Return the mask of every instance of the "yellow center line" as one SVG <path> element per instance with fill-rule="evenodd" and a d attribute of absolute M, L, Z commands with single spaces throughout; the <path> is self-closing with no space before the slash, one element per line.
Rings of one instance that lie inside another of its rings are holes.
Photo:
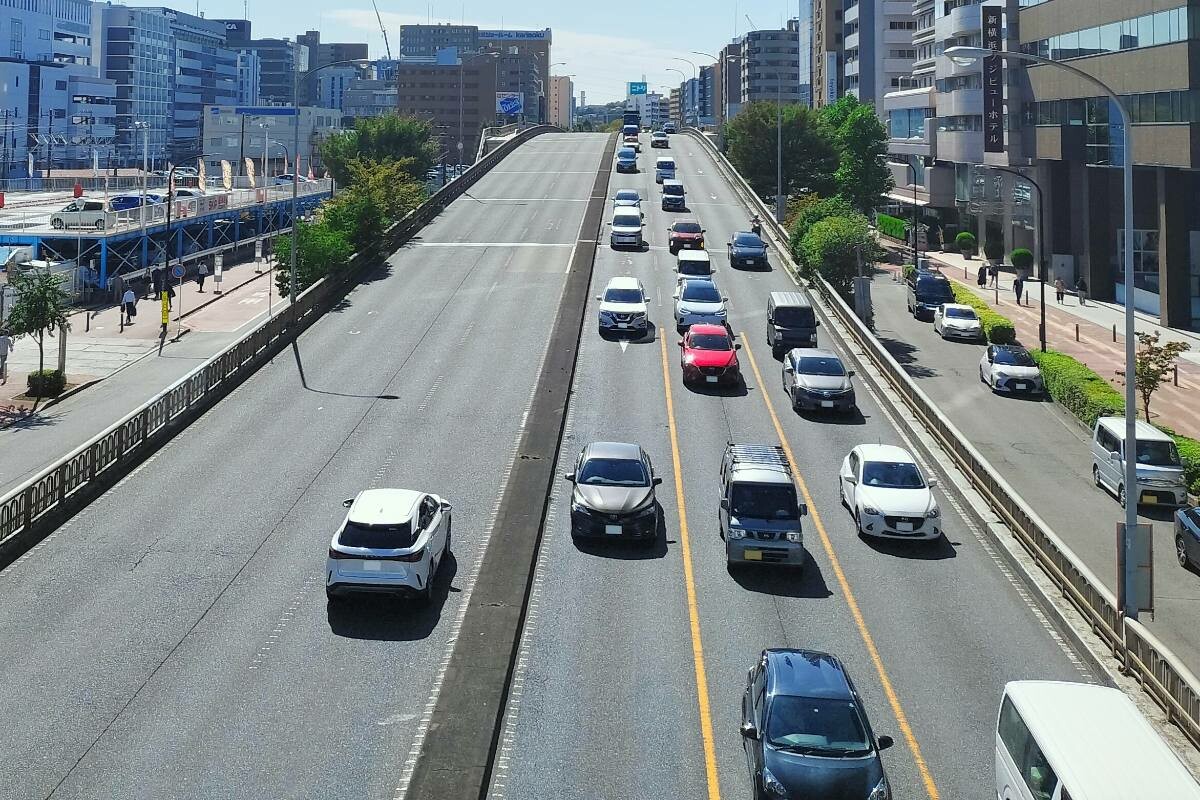
<path fill-rule="evenodd" d="M 777 415 L 749 344 L 749 340 L 743 330 L 739 335 L 759 389 L 797 483 L 803 495 L 813 522 L 861 637 L 867 649 L 899 727 L 912 754 L 930 800 L 939 800 L 940 795 L 927 764 L 891 681 L 844 572 L 834 551 L 831 540 L 822 522 L 812 497 L 803 478 Z"/>
<path fill-rule="evenodd" d="M 681 545 L 697 691 L 709 800 L 720 800 L 720 795 L 708 687 L 703 652 L 696 594 L 689 539 L 679 446 L 673 407 L 666 343 L 665 329 L 660 328 L 658 333 L 662 358 L 665 397 L 680 528 L 679 540 Z"/>

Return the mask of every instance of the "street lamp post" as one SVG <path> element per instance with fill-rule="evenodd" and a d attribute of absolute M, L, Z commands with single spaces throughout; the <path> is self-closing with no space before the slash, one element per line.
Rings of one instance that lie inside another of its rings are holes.
<path fill-rule="evenodd" d="M 1045 256 L 1046 242 L 1046 234 L 1044 206 L 1042 189 L 1037 182 L 1017 170 L 1001 166 L 980 165 L 994 170 L 1011 174 L 1030 184 L 1036 190 L 1038 211 L 1037 238 L 1038 266 L 1039 280 L 1041 284 L 1040 299 L 1039 341 L 1041 351 L 1046 352 L 1045 284 L 1048 276 L 1047 264 Z"/>
<path fill-rule="evenodd" d="M 912 229 L 913 239 L 912 245 L 913 251 L 913 264 L 914 268 L 919 268 L 920 262 L 918 243 L 918 210 L 917 197 L 918 179 L 917 168 L 914 160 L 910 160 L 906 165 L 913 171 L 913 193 Z"/>
<path fill-rule="evenodd" d="M 678 57 L 673 57 L 672 60 L 677 60 L 689 64 L 693 70 L 693 79 L 697 81 L 698 85 L 698 69 L 695 63 L 687 59 Z M 698 114 L 698 110 L 696 110 L 696 127 L 699 127 Z M 698 92 L 698 86 L 697 88 L 697 94 Z M 684 121 L 686 125 L 686 119 Z M 686 84 L 686 77 L 685 82 Z"/>
<path fill-rule="evenodd" d="M 670 71 L 679 74 L 683 81 L 678 88 L 680 93 L 680 123 L 681 127 L 686 126 L 686 116 L 684 112 L 683 105 L 685 99 L 684 94 L 683 87 L 686 86 L 686 75 L 683 71 L 676 68 L 665 68 L 665 71 Z M 668 103 L 669 101 L 669 95 L 668 93 Z"/>
<path fill-rule="evenodd" d="M 1123 615 L 1131 619 L 1138 619 L 1138 608 L 1129 590 L 1136 573 L 1136 565 L 1132 554 L 1133 534 L 1138 523 L 1137 509 L 1139 494 L 1137 489 L 1136 392 L 1136 365 L 1133 266 L 1133 134 L 1129 112 L 1116 92 L 1103 81 L 1069 64 L 1021 52 L 999 51 L 978 47 L 957 46 L 945 49 L 945 55 L 960 64 L 969 64 L 985 57 L 995 55 L 1008 59 L 1055 67 L 1070 73 L 1100 90 L 1118 109 L 1124 133 L 1124 151 L 1122 155 L 1123 197 L 1125 312 L 1125 457 L 1124 461 L 1125 523 L 1120 535 L 1121 561 L 1125 568 L 1118 582 L 1118 604 Z"/>
<path fill-rule="evenodd" d="M 146 204 L 149 154 L 148 153 L 149 123 L 146 121 L 134 121 L 133 125 L 135 129 L 141 129 L 143 136 L 142 192 L 142 199 L 141 206 L 139 210 L 143 235 L 146 227 Z"/>

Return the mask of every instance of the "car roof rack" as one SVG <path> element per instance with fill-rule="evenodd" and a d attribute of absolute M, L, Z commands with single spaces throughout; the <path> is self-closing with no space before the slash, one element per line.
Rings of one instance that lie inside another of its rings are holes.
<path fill-rule="evenodd" d="M 784 450 L 781 446 L 775 445 L 749 444 L 738 444 L 728 443 L 728 449 L 737 464 L 749 464 L 782 470 L 791 475 L 791 469 Z"/>

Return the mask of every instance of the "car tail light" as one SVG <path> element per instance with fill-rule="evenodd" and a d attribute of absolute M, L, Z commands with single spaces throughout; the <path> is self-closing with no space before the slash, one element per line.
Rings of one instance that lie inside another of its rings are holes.
<path fill-rule="evenodd" d="M 331 547 L 328 552 L 328 557 L 331 559 L 348 559 L 361 557 L 339 551 Z"/>
<path fill-rule="evenodd" d="M 410 553 L 391 557 L 389 560 L 393 560 L 412 563 L 413 562 L 417 562 L 421 560 L 423 556 L 423 548 Z"/>

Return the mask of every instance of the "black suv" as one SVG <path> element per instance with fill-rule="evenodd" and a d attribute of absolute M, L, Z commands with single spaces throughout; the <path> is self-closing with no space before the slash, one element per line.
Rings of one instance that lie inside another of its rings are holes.
<path fill-rule="evenodd" d="M 939 272 L 917 271 L 907 278 L 907 308 L 917 320 L 927 316 L 931 321 L 936 310 L 941 304 L 957 302 L 948 279 Z"/>
<path fill-rule="evenodd" d="M 748 673 L 748 684 L 743 696 L 741 734 L 756 798 L 820 798 L 824 800 L 891 800 L 892 796 L 879 753 L 894 743 L 889 736 L 874 737 L 859 695 L 838 657 L 821 652 L 791 649 L 767 649 Z"/>

